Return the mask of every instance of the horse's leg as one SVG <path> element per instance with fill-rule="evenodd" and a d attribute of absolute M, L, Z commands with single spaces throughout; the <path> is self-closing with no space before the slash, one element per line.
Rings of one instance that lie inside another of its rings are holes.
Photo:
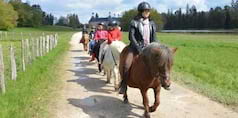
<path fill-rule="evenodd" d="M 149 109 L 149 100 L 147 94 L 147 90 L 149 89 L 141 89 L 141 93 L 143 98 L 143 104 L 145 108 L 145 113 L 144 114 L 145 118 L 150 118 Z"/>
<path fill-rule="evenodd" d="M 149 111 L 152 112 L 156 111 L 156 110 L 160 103 L 160 91 L 161 87 L 158 87 L 153 89 L 154 90 L 155 100 L 154 105 L 150 107 Z"/>
<path fill-rule="evenodd" d="M 126 105 L 129 101 L 128 100 L 127 91 L 127 87 L 126 90 L 123 96 L 124 100 L 124 102 Z"/>
<path fill-rule="evenodd" d="M 114 80 L 114 85 L 115 91 L 117 91 L 119 87 L 118 82 L 119 84 L 119 73 L 118 75 L 119 71 L 117 67 L 118 66 L 115 66 L 113 70 Z"/>
<path fill-rule="evenodd" d="M 107 75 L 107 79 L 106 83 L 110 83 L 111 73 L 110 69 L 103 69 L 105 70 Z"/>

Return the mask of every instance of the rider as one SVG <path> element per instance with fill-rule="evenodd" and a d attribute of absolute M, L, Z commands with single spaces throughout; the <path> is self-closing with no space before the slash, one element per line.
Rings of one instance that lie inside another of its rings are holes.
<path fill-rule="evenodd" d="M 94 46 L 95 46 L 95 42 L 94 38 L 95 34 L 95 26 L 93 26 L 91 32 L 89 34 L 90 39 L 89 46 L 89 54 L 92 55 L 92 51 Z"/>
<path fill-rule="evenodd" d="M 98 58 L 97 58 L 99 53 L 100 46 L 104 41 L 108 39 L 108 33 L 105 29 L 104 31 L 104 23 L 102 22 L 98 24 L 97 31 L 95 33 L 94 39 L 96 42 L 95 47 L 94 45 L 92 57 L 89 61 L 90 62 L 94 61 L 95 59 L 96 57 L 97 59 L 98 61 Z"/>
<path fill-rule="evenodd" d="M 119 30 L 117 26 L 118 26 L 118 25 L 117 21 L 110 21 L 108 25 L 109 29 L 108 32 L 108 44 L 110 44 L 114 41 L 118 40 L 119 42 L 122 38 L 122 35 L 120 30 Z"/>
<path fill-rule="evenodd" d="M 126 92 L 127 88 L 127 80 L 129 77 L 129 71 L 134 57 L 139 54 L 142 53 L 143 48 L 147 46 L 150 43 L 155 41 L 156 39 L 156 26 L 154 22 L 150 18 L 150 13 L 151 7 L 149 3 L 145 2 L 141 2 L 138 6 L 138 13 L 131 22 L 130 24 L 129 33 L 129 38 L 130 42 L 129 49 L 128 49 L 125 61 L 125 65 L 123 66 L 124 70 L 120 87 L 120 91 L 119 92 L 120 94 L 124 94 Z"/>

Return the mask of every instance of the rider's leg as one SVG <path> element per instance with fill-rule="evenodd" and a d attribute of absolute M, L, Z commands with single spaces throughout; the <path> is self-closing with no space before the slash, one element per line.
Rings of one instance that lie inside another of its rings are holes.
<path fill-rule="evenodd" d="M 129 51 L 127 55 L 126 54 L 125 65 L 123 67 L 123 72 L 122 79 L 120 87 L 119 94 L 124 94 L 126 92 L 127 88 L 127 81 L 129 77 L 129 71 L 132 64 L 133 58 L 134 58 L 134 54 L 132 50 L 129 49 L 128 51 Z"/>
<path fill-rule="evenodd" d="M 94 61 L 96 57 L 97 51 L 99 47 L 97 46 L 100 44 L 96 43 L 92 50 L 92 56 L 90 60 L 88 61 L 90 62 Z"/>

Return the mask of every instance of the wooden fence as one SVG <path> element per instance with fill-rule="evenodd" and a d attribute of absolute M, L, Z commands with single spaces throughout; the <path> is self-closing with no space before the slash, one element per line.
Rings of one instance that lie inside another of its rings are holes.
<path fill-rule="evenodd" d="M 15 39 L 15 38 L 5 32 L 0 32 L 0 41 L 3 40 L 16 40 L 21 41 L 21 57 L 16 57 L 21 59 L 21 67 L 23 67 L 19 70 L 26 71 L 26 66 L 30 64 L 39 57 L 45 56 L 48 53 L 56 47 L 58 43 L 58 34 L 49 34 L 41 33 L 41 35 L 37 35 L 37 37 L 34 37 L 30 34 L 27 35 L 30 36 L 26 39 L 22 38 L 24 37 L 24 33 L 20 33 L 20 39 Z M 0 44 L 0 93 L 5 93 L 6 91 L 6 87 L 5 82 L 6 82 L 4 73 L 5 67 L 3 67 L 7 65 L 4 65 L 3 45 Z M 11 76 L 11 80 L 13 80 L 13 81 L 17 79 L 17 67 L 16 62 L 15 51 L 16 47 L 13 47 L 15 46 L 11 44 L 9 48 L 10 51 L 9 56 Z M 19 36 L 15 36 L 17 37 L 19 38 Z"/>

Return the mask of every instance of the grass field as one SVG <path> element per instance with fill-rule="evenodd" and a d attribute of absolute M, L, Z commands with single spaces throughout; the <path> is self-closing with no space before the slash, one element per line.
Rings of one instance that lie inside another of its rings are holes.
<path fill-rule="evenodd" d="M 16 49 L 16 55 L 17 59 L 18 71 L 19 71 L 17 81 L 10 81 L 10 74 L 9 67 L 6 67 L 5 71 L 6 81 L 6 94 L 0 96 L 0 118 L 42 118 L 48 116 L 48 106 L 47 102 L 50 98 L 52 92 L 57 84 L 56 75 L 57 70 L 56 66 L 60 63 L 60 59 L 63 57 L 64 53 L 69 47 L 68 41 L 69 41 L 74 31 L 70 29 L 62 27 L 42 27 L 38 28 L 18 28 L 9 32 L 22 32 L 36 34 L 41 34 L 42 32 L 49 33 L 59 33 L 59 39 L 58 46 L 54 50 L 43 57 L 40 57 L 30 65 L 28 65 L 26 72 L 21 72 L 21 63 L 19 58 L 21 54 L 20 53 L 20 41 L 0 41 L 0 42 L 4 47 L 5 58 L 10 58 L 7 56 L 9 49 L 5 47 L 8 47 L 12 42 Z M 10 62 L 5 62 L 8 63 Z"/>
<path fill-rule="evenodd" d="M 175 81 L 181 83 L 191 88 L 196 91 L 201 93 L 219 102 L 232 106 L 238 106 L 238 53 L 238 35 L 224 34 L 187 34 L 159 33 L 158 38 L 163 44 L 167 44 L 171 47 L 176 47 L 180 49 L 176 52 L 173 79 Z M 124 33 L 124 41 L 128 43 L 127 33 Z"/>

